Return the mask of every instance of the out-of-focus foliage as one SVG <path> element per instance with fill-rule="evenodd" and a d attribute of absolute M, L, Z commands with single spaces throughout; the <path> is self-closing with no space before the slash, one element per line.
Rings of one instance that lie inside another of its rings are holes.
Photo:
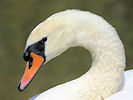
<path fill-rule="evenodd" d="M 24 100 L 49 88 L 67 81 L 77 78 L 88 70 L 91 63 L 90 57 L 88 53 L 85 49 L 81 48 L 72 48 L 68 50 L 60 56 L 54 59 L 47 64 L 43 66 L 35 78 L 27 88 L 23 92 L 19 92 L 17 89 L 18 84 L 21 78 L 25 68 L 25 63 L 22 57 L 25 45 L 26 40 L 28 36 L 34 27 L 49 16 L 56 12 L 61 11 L 67 9 L 76 9 L 87 10 L 102 16 L 110 23 L 116 28 L 122 40 L 125 45 L 127 60 L 127 65 L 131 67 L 133 64 L 133 21 L 133 0 L 0 0 L 0 100 Z"/>

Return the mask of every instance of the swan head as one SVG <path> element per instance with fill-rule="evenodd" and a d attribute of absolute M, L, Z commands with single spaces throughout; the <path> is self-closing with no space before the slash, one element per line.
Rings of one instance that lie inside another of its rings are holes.
<path fill-rule="evenodd" d="M 71 33 L 69 29 L 67 29 L 67 25 L 65 21 L 65 24 L 61 22 L 64 20 L 62 16 L 53 16 L 49 18 L 48 19 L 37 26 L 33 30 L 29 36 L 27 40 L 26 47 L 25 46 L 24 56 L 23 56 L 25 61 L 27 62 L 25 71 L 18 87 L 20 91 L 23 91 L 26 87 L 31 81 L 38 71 L 41 66 L 53 58 L 57 56 L 67 49 L 68 47 L 73 46 L 74 42 L 73 41 L 75 36 L 72 34 Z"/>

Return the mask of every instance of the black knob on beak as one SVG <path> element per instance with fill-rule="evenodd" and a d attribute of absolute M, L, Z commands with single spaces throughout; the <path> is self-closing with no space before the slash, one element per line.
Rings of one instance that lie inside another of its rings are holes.
<path fill-rule="evenodd" d="M 30 52 L 28 52 L 26 51 L 23 56 L 23 57 L 25 61 L 29 61 L 30 57 Z"/>

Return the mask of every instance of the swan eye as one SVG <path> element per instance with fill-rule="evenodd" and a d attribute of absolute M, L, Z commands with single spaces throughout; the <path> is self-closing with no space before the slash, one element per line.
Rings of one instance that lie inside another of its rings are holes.
<path fill-rule="evenodd" d="M 31 45 L 31 46 L 28 47 L 23 56 L 23 57 L 25 61 L 29 61 L 29 70 L 31 68 L 33 59 L 30 55 L 32 51 L 33 52 L 38 55 L 43 56 L 41 57 L 45 58 L 45 53 L 44 55 L 45 49 L 45 42 L 47 41 L 47 37 L 44 37 L 44 38 L 36 43 Z M 44 58 L 44 60 L 45 60 L 45 59 Z"/>
<path fill-rule="evenodd" d="M 47 37 L 43 38 L 43 41 L 46 42 L 47 41 Z"/>
<path fill-rule="evenodd" d="M 45 37 L 40 41 L 38 42 L 42 44 L 47 41 L 47 37 Z"/>

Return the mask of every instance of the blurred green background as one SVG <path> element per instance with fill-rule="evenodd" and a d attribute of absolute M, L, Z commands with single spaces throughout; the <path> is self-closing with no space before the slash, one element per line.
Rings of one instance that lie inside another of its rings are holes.
<path fill-rule="evenodd" d="M 80 47 L 72 48 L 68 50 L 60 56 L 56 58 L 44 65 L 29 86 L 22 92 L 18 91 L 17 87 L 22 76 L 25 68 L 25 63 L 23 59 L 23 53 L 25 45 L 26 40 L 28 36 L 34 27 L 45 19 L 49 16 L 57 12 L 67 9 L 76 9 L 87 10 L 102 16 L 110 23 L 116 28 L 125 46 L 127 59 L 127 65 L 129 70 L 133 63 L 133 20 L 133 0 L 0 0 L 0 100 L 25 100 L 30 97 L 35 95 L 54 86 L 62 83 L 76 78 L 83 74 L 88 70 L 91 63 L 90 56 L 86 50 Z"/>

